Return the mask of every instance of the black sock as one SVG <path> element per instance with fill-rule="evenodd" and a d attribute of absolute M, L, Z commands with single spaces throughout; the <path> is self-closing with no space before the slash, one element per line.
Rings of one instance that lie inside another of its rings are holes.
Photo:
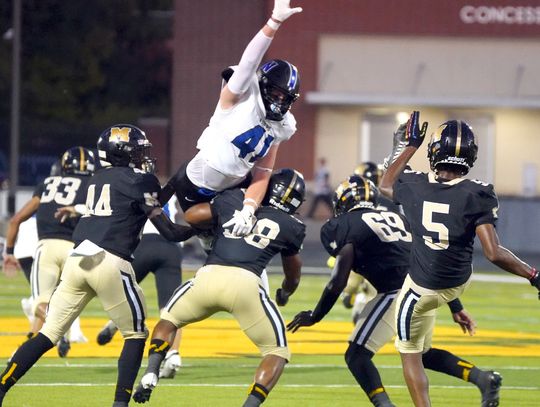
<path fill-rule="evenodd" d="M 262 403 L 266 400 L 267 396 L 268 396 L 269 390 L 267 389 L 262 385 L 258 383 L 253 383 L 250 388 L 249 396 L 252 396 L 257 399 Z"/>
<path fill-rule="evenodd" d="M 44 335 L 39 332 L 36 336 L 28 340 L 21 345 L 11 359 L 7 367 L 0 376 L 0 390 L 7 392 L 39 359 L 47 351 L 54 347 L 54 344 Z"/>
<path fill-rule="evenodd" d="M 377 395 L 377 399 L 388 399 L 386 392 L 377 369 L 372 361 L 373 353 L 364 347 L 351 342 L 345 354 L 345 359 L 349 369 L 370 400 L 373 402 L 373 398 Z"/>
<path fill-rule="evenodd" d="M 124 345 L 120 356 L 118 360 L 118 373 L 117 384 L 115 394 L 115 400 L 120 402 L 124 401 L 129 402 L 136 377 L 141 364 L 146 340 L 144 339 L 128 339 L 124 341 Z"/>
<path fill-rule="evenodd" d="M 158 339 L 152 339 L 151 342 L 148 354 L 148 365 L 145 373 L 154 373 L 158 375 L 161 364 L 170 348 L 170 344 L 166 341 Z"/>
<path fill-rule="evenodd" d="M 429 351 L 422 355 L 422 360 L 425 368 L 447 374 L 466 381 L 469 381 L 476 384 L 479 374 L 481 370 L 477 368 L 471 363 L 458 357 L 447 351 L 441 349 L 431 348 Z"/>

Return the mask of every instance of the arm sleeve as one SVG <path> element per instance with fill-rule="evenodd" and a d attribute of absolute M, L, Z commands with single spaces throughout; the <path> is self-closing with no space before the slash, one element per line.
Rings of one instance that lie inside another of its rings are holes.
<path fill-rule="evenodd" d="M 499 204 L 497 196 L 492 185 L 488 186 L 480 191 L 478 197 L 479 211 L 480 215 L 476 221 L 475 225 L 478 226 L 484 224 L 492 224 L 496 226 L 498 215 Z"/>
<path fill-rule="evenodd" d="M 290 242 L 288 246 L 282 251 L 282 255 L 287 257 L 295 255 L 299 253 L 302 248 L 302 246 L 306 233 L 305 234 L 306 226 L 302 223 L 298 222 L 295 228 L 296 232 Z"/>
<path fill-rule="evenodd" d="M 134 196 L 133 197 L 140 208 L 147 216 L 151 213 L 154 208 L 161 206 L 158 198 L 161 188 L 157 179 L 153 174 L 143 174 L 133 187 Z"/>
<path fill-rule="evenodd" d="M 41 197 L 41 196 L 45 189 L 45 184 L 44 182 L 40 182 L 35 188 L 33 192 L 33 197 Z"/>
<path fill-rule="evenodd" d="M 235 68 L 234 72 L 227 85 L 230 91 L 238 95 L 245 93 L 252 77 L 259 65 L 264 55 L 268 49 L 272 41 L 272 38 L 268 37 L 261 31 L 259 31 L 247 46 L 242 56 L 237 68 Z"/>

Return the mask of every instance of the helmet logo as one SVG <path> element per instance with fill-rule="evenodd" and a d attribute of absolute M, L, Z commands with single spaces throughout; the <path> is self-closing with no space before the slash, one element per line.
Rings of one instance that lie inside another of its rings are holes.
<path fill-rule="evenodd" d="M 273 69 L 274 67 L 278 66 L 278 65 L 277 61 L 272 60 L 263 65 L 261 69 L 263 71 L 261 72 L 267 73 Z"/>
<path fill-rule="evenodd" d="M 297 81 L 298 77 L 298 72 L 297 68 L 293 65 L 289 63 L 290 71 L 290 76 L 288 84 L 288 89 L 291 90 L 295 88 L 296 86 Z"/>
<path fill-rule="evenodd" d="M 446 124 L 442 124 L 444 125 L 439 126 L 435 132 L 433 134 L 431 139 L 431 143 L 435 143 L 440 141 L 442 136 L 443 131 L 446 129 L 447 125 Z"/>
<path fill-rule="evenodd" d="M 125 142 L 129 142 L 129 135 L 131 131 L 131 128 L 127 127 L 121 127 L 123 128 L 116 127 L 112 127 L 110 131 L 109 142 L 116 142 L 120 141 Z"/>

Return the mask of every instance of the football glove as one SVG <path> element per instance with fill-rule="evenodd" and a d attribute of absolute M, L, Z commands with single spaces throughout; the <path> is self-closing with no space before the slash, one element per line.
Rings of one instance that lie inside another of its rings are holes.
<path fill-rule="evenodd" d="M 280 288 L 279 287 L 276 291 L 275 299 L 278 306 L 285 306 L 288 302 L 290 294 L 285 291 L 284 289 Z"/>
<path fill-rule="evenodd" d="M 272 13 L 272 19 L 276 20 L 282 23 L 294 14 L 302 12 L 302 7 L 290 8 L 290 0 L 274 0 L 274 7 Z"/>
<path fill-rule="evenodd" d="M 358 294 L 343 293 L 342 296 L 342 302 L 345 308 L 349 309 L 353 308 L 354 304 L 355 304 L 356 296 Z"/>
<path fill-rule="evenodd" d="M 236 211 L 231 219 L 222 225 L 224 229 L 229 227 L 233 227 L 231 233 L 233 236 L 240 237 L 244 236 L 250 233 L 256 221 L 254 214 L 255 210 L 253 206 L 249 205 L 244 205 L 241 211 Z"/>
<path fill-rule="evenodd" d="M 421 129 L 419 123 L 419 111 L 413 111 L 408 121 L 405 135 L 405 139 L 407 142 L 407 146 L 418 148 L 422 143 L 425 137 L 427 129 L 428 123 L 426 122 L 423 123 Z"/>
<path fill-rule="evenodd" d="M 296 332 L 300 327 L 305 326 L 313 326 L 316 322 L 312 317 L 312 311 L 310 310 L 308 311 L 303 311 L 297 314 L 289 324 L 287 324 L 287 330 L 289 331 Z"/>
<path fill-rule="evenodd" d="M 393 134 L 393 143 L 392 150 L 389 156 L 384 159 L 383 164 L 383 169 L 386 171 L 391 164 L 397 159 L 407 145 L 406 136 L 407 123 L 402 123 L 396 130 Z"/>

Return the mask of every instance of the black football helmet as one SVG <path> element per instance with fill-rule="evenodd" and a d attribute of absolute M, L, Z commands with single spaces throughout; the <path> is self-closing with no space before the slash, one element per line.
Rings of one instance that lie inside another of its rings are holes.
<path fill-rule="evenodd" d="M 460 166 L 465 174 L 472 168 L 477 157 L 478 146 L 476 144 L 474 134 L 471 127 L 466 122 L 457 120 L 451 120 L 441 124 L 432 135 L 428 148 L 428 156 L 431 168 L 434 172 L 439 164 L 448 164 Z"/>
<path fill-rule="evenodd" d="M 333 196 L 333 210 L 336 217 L 355 209 L 363 207 L 375 207 L 377 204 L 379 193 L 378 189 L 373 182 L 359 175 L 353 174 L 340 184 L 337 188 Z"/>
<path fill-rule="evenodd" d="M 356 175 L 358 175 L 373 182 L 377 187 L 382 177 L 383 171 L 382 165 L 379 165 L 373 162 L 367 161 L 360 164 L 355 168 L 354 173 Z"/>
<path fill-rule="evenodd" d="M 62 175 L 80 175 L 87 176 L 93 174 L 95 167 L 94 153 L 89 149 L 79 146 L 68 149 L 62 156 L 60 163 L 61 171 Z"/>
<path fill-rule="evenodd" d="M 272 175 L 269 181 L 266 194 L 262 202 L 262 205 L 269 206 L 273 206 L 291 215 L 295 213 L 303 202 L 305 194 L 305 184 L 303 176 L 300 172 L 290 168 L 286 168 L 275 171 Z"/>
<path fill-rule="evenodd" d="M 106 129 L 100 136 L 97 143 L 97 147 L 100 160 L 104 161 L 114 166 L 127 166 L 135 168 L 141 168 L 145 160 L 149 155 L 150 149 L 152 145 L 147 138 L 144 131 L 134 125 L 126 124 L 117 124 Z"/>
<path fill-rule="evenodd" d="M 259 68 L 258 73 L 259 85 L 263 102 L 266 110 L 266 118 L 270 120 L 279 121 L 283 120 L 284 115 L 289 111 L 292 104 L 299 96 L 299 92 L 300 82 L 298 70 L 294 65 L 286 61 L 275 59 L 267 62 Z"/>

